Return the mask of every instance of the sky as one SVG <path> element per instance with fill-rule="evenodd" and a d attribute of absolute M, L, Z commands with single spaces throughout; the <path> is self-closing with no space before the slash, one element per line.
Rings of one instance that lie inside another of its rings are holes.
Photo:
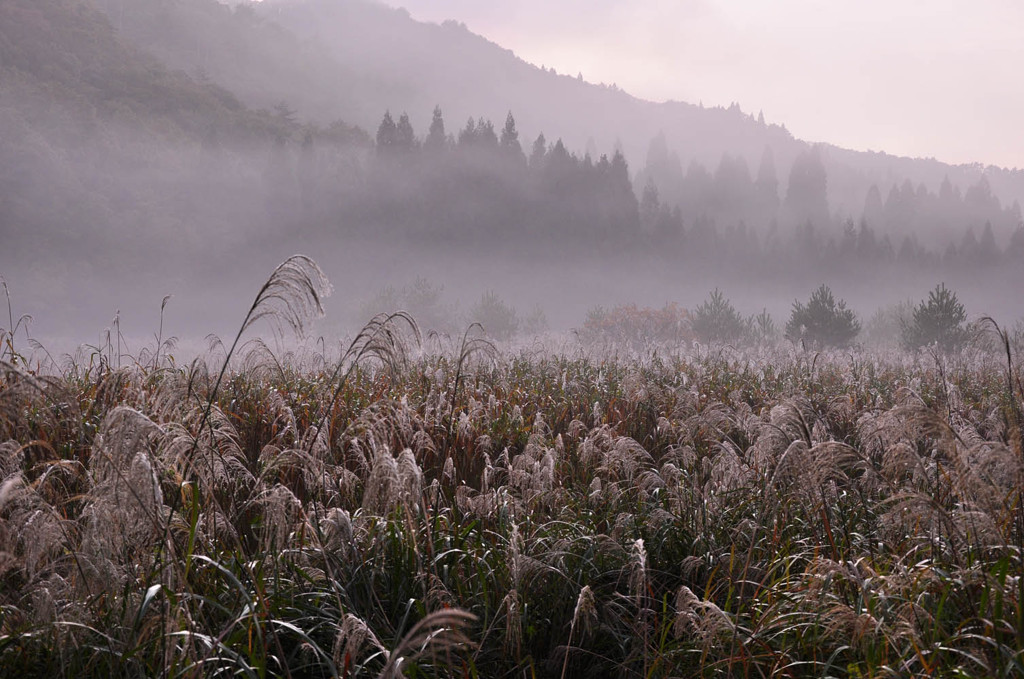
<path fill-rule="evenodd" d="M 830 142 L 847 148 L 938 159 L 950 163 L 978 163 L 1024 168 L 1024 2 L 1017 0 L 862 0 L 858 2 L 817 0 L 386 0 L 389 5 L 406 7 L 416 19 L 437 22 L 453 18 L 528 61 L 595 82 L 613 83 L 637 96 L 655 101 L 678 100 L 710 106 L 737 104 L 747 113 L 763 111 L 768 123 L 784 124 L 797 137 L 814 142 Z"/>

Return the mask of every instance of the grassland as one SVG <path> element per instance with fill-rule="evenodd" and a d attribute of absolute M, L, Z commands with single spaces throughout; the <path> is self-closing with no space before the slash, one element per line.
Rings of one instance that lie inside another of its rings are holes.
<path fill-rule="evenodd" d="M 375 319 L 339 358 L 310 351 L 275 356 L 262 345 L 233 345 L 186 366 L 157 353 L 114 365 L 101 351 L 48 371 L 33 370 L 8 343 L 0 380 L 0 673 L 7 676 L 108 676 L 741 677 L 1012 676 L 1024 674 L 1024 481 L 1021 380 L 1011 354 L 972 348 L 954 356 L 807 352 L 784 346 L 745 350 L 666 348 L 637 357 L 585 350 L 499 352 L 482 340 L 418 341 L 400 317 Z M 267 281 L 246 321 L 268 314 L 296 325 L 317 305 L 322 283 L 301 265 Z"/>

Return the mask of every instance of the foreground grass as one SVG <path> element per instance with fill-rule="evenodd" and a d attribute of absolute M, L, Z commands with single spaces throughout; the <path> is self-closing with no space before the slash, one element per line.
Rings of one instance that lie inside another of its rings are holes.
<path fill-rule="evenodd" d="M 776 349 L 618 358 L 578 352 L 500 355 L 483 339 L 411 353 L 406 316 L 373 319 L 335 361 L 312 353 L 278 359 L 260 344 L 230 367 L 245 329 L 264 316 L 300 328 L 328 286 L 313 261 L 297 256 L 283 263 L 260 290 L 235 340 L 221 358 L 182 368 L 157 354 L 114 370 L 110 354 L 41 374 L 19 356 L 9 332 L 0 346 L 0 674 L 7 676 L 581 677 L 784 676 L 1012 676 L 1024 674 L 1024 477 L 1021 379 L 1004 334 L 1005 355 L 914 356 L 818 355 Z"/>
<path fill-rule="evenodd" d="M 458 349 L 400 361 L 366 361 L 342 372 L 317 358 L 282 360 L 257 351 L 218 381 L 206 367 L 77 365 L 45 378 L 6 362 L 0 384 L 0 665 L 9 676 L 153 675 L 416 676 L 1006 676 L 1024 673 L 1024 615 L 1021 402 L 1004 364 L 982 354 L 949 359 L 728 352 L 645 360 L 550 355 L 462 356 Z"/>

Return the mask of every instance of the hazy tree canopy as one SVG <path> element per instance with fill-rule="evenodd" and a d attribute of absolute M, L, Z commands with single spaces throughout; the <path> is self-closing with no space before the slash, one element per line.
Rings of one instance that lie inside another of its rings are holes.
<path fill-rule="evenodd" d="M 397 126 L 388 110 L 384 115 L 376 134 L 376 146 L 378 153 L 382 154 L 391 153 L 398 149 L 398 133 Z"/>
<path fill-rule="evenodd" d="M 443 149 L 447 146 L 448 140 L 445 128 L 445 124 L 440 106 L 436 106 L 433 112 L 428 134 L 424 142 L 425 148 L 433 152 L 437 152 Z"/>
<path fill-rule="evenodd" d="M 202 78 L 167 69 L 153 57 L 123 42 L 108 20 L 89 3 L 60 0 L 13 0 L 0 4 L 0 173 L 0 228 L 7 253 L 20 253 L 18 260 L 72 248 L 120 263 L 156 244 L 174 251 L 195 247 L 199 239 L 263 230 L 270 218 L 264 208 L 283 202 L 261 195 L 267 157 L 278 152 L 274 141 L 303 134 L 286 101 L 273 112 L 249 110 L 230 92 Z M 346 145 L 360 137 L 345 125 Z M 251 154 L 240 163 L 241 153 Z"/>
<path fill-rule="evenodd" d="M 865 199 L 865 203 L 862 215 L 865 222 L 877 225 L 882 224 L 884 216 L 884 210 L 880 192 L 877 185 L 872 184 Z"/>
<path fill-rule="evenodd" d="M 966 296 L 962 281 L 979 271 L 1019 282 L 1024 243 L 1019 203 L 1002 203 L 1007 179 L 997 169 L 963 171 L 936 163 L 932 179 L 913 171 L 854 174 L 855 162 L 833 147 L 798 147 L 788 135 L 757 136 L 738 147 L 695 140 L 669 124 L 620 131 L 627 138 L 643 137 L 647 164 L 637 173 L 624 151 L 612 147 L 613 135 L 579 135 L 577 117 L 542 130 L 535 99 L 469 108 L 465 100 L 430 91 L 421 110 L 397 89 L 387 105 L 359 114 L 370 134 L 346 117 L 314 118 L 308 95 L 291 97 L 280 83 L 309 84 L 294 66 L 319 50 L 277 23 L 264 6 L 232 10 L 211 0 L 85 3 L 71 0 L 6 0 L 0 8 L 0 225 L 4 238 L 3 274 L 48 252 L 77 252 L 98 267 L 165 267 L 179 276 L 241 267 L 210 264 L 230 251 L 237 260 L 305 239 L 316 247 L 342 247 L 359 238 L 429 250 L 516 258 L 573 258 L 615 271 L 631 256 L 631 267 L 700 282 L 700 292 L 731 277 L 805 286 L 884 277 L 924 277 L 930 287 L 938 270 Z M 267 51 L 253 62 L 266 70 L 263 81 L 231 62 L 253 56 L 258 37 Z M 167 66 L 144 49 L 195 60 Z M 273 67 L 271 56 L 288 52 L 298 61 Z M 440 103 L 465 126 L 447 125 Z M 355 16 L 365 9 L 358 3 L 319 3 L 350 6 Z M 267 85 L 259 97 L 244 88 Z M 727 120 L 746 119 L 737 107 Z M 54 277 L 53 290 L 69 285 Z M 354 82 L 340 78 L 338 90 Z"/>
<path fill-rule="evenodd" d="M 482 148 L 493 149 L 498 146 L 498 138 L 492 120 L 480 118 L 477 123 L 475 140 Z"/>
<path fill-rule="evenodd" d="M 121 43 L 106 17 L 87 3 L 70 3 L 65 0 L 6 0 L 0 7 L 0 61 L 4 74 L 4 103 L 29 109 L 30 105 L 51 102 L 51 114 L 60 118 L 48 122 L 65 126 L 119 123 L 137 126 L 166 139 L 201 138 L 214 129 L 223 140 L 245 139 L 275 129 L 274 118 L 249 111 L 228 91 L 207 82 L 198 82 L 182 73 L 170 71 L 151 56 Z M 66 128 L 65 134 L 77 132 Z"/>
<path fill-rule="evenodd" d="M 738 106 L 706 107 L 678 102 L 659 104 L 637 100 L 610 86 L 583 83 L 527 63 L 454 22 L 439 26 L 421 23 L 383 3 L 315 0 L 252 3 L 232 11 L 216 0 L 169 2 L 162 0 L 104 0 L 96 4 L 107 11 L 121 35 L 155 54 L 171 68 L 193 73 L 202 68 L 212 82 L 225 86 L 254 108 L 268 107 L 280 100 L 288 101 L 302 118 L 320 123 L 341 118 L 373 130 L 383 109 L 409 110 L 416 128 L 426 129 L 431 108 L 439 103 L 460 120 L 467 114 L 503 115 L 510 104 L 530 127 L 531 140 L 540 128 L 553 137 L 561 136 L 570 149 L 583 148 L 589 137 L 608 147 L 619 136 L 631 165 L 640 168 L 653 131 L 664 130 L 669 152 L 679 154 L 683 169 L 693 159 L 712 168 L 723 153 L 744 157 L 753 168 L 766 145 L 773 148 L 780 178 L 785 178 L 793 159 L 807 147 L 779 125 L 762 123 L 758 116 L 744 114 Z M 831 177 L 842 172 L 847 179 L 830 184 L 831 209 L 859 207 L 870 184 L 877 183 L 885 193 L 892 176 L 935 188 L 946 173 L 962 188 L 977 180 L 978 168 L 825 147 L 822 159 Z M 989 168 L 991 188 L 1007 202 L 1024 197 L 1024 174 Z M 663 199 L 676 205 L 675 196 L 657 181 Z M 994 221 L 997 238 L 1009 237 Z"/>
<path fill-rule="evenodd" d="M 500 140 L 501 146 L 517 160 L 522 159 L 522 149 L 519 140 L 519 134 L 516 128 L 516 123 L 511 111 L 507 115 L 505 124 L 503 128 Z"/>
<path fill-rule="evenodd" d="M 529 160 L 530 167 L 536 168 L 541 167 L 545 160 L 547 152 L 547 142 L 543 133 L 540 133 L 533 144 Z"/>
<path fill-rule="evenodd" d="M 785 206 L 790 217 L 796 223 L 809 223 L 823 226 L 830 221 L 827 193 L 827 175 L 818 150 L 814 148 L 799 155 L 794 162 L 790 172 L 785 202 Z"/>
<path fill-rule="evenodd" d="M 774 215 L 777 211 L 779 205 L 778 182 L 774 154 L 770 146 L 766 146 L 761 156 L 756 183 L 757 190 L 760 201 L 759 209 L 763 214 Z"/>
<path fill-rule="evenodd" d="M 400 152 L 408 153 L 415 149 L 418 143 L 408 115 L 403 112 L 399 119 L 394 131 L 395 137 L 395 145 Z"/>

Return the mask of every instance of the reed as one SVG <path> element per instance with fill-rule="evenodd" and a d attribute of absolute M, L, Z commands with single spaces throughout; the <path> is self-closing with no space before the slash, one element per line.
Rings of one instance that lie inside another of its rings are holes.
<path fill-rule="evenodd" d="M 258 295 L 231 346 L 185 367 L 160 358 L 161 332 L 151 359 L 126 363 L 81 359 L 45 375 L 5 351 L 0 377 L 0 674 L 12 676 L 391 676 L 477 677 L 522 676 L 1010 676 L 1024 673 L 1024 458 L 1021 453 L 1021 375 L 1009 335 L 1001 333 L 1000 353 L 972 350 L 936 359 L 905 353 L 803 353 L 790 348 L 664 350 L 654 354 L 512 353 L 466 334 L 460 346 L 423 350 L 415 324 L 404 314 L 374 318 L 333 361 L 324 350 L 275 355 L 264 344 L 238 358 L 242 336 L 261 315 L 298 329 L 317 311 L 326 283 L 309 260 L 299 259 L 274 274 Z"/>

